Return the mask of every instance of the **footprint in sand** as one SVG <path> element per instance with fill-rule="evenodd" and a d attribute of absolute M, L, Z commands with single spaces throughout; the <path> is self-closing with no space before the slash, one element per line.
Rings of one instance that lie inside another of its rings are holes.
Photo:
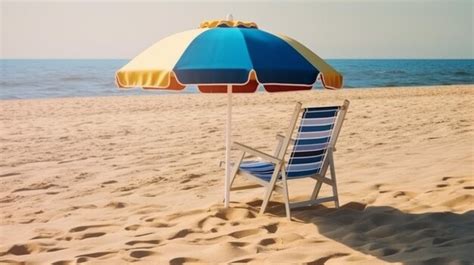
<path fill-rule="evenodd" d="M 150 232 L 146 233 L 134 235 L 134 237 L 142 237 L 147 236 L 153 234 L 153 232 Z"/>
<path fill-rule="evenodd" d="M 350 254 L 348 253 L 337 253 L 323 257 L 321 257 L 317 259 L 306 263 L 308 265 L 321 265 L 326 263 L 329 259 L 342 257 L 347 256 Z"/>
<path fill-rule="evenodd" d="M 105 185 L 117 183 L 117 181 L 113 180 L 109 180 L 111 181 L 106 181 L 101 184 L 104 185 Z"/>
<path fill-rule="evenodd" d="M 219 209 L 217 213 L 214 216 L 227 221 L 232 220 L 240 220 L 252 218 L 255 218 L 256 215 L 249 210 L 244 208 L 229 208 L 225 209 Z"/>
<path fill-rule="evenodd" d="M 21 198 L 25 197 L 24 196 L 14 195 L 16 196 L 8 195 L 2 198 L 0 198 L 0 203 L 8 203 L 13 202 L 20 199 Z"/>
<path fill-rule="evenodd" d="M 375 256 L 384 256 L 382 257 L 393 255 L 399 252 L 399 250 L 398 249 L 390 248 L 383 248 L 375 251 L 373 252 L 377 255 Z"/>
<path fill-rule="evenodd" d="M 138 244 L 142 245 L 143 244 L 151 244 L 156 245 L 160 243 L 160 241 L 158 240 L 134 240 L 132 241 L 126 242 L 125 244 L 130 246 L 134 246 Z"/>
<path fill-rule="evenodd" d="M 51 263 L 53 265 L 70 265 L 75 264 L 75 262 L 71 260 L 62 260 L 58 261 Z"/>
<path fill-rule="evenodd" d="M 104 206 L 108 208 L 119 209 L 124 208 L 128 205 L 126 203 L 120 202 L 111 202 Z"/>
<path fill-rule="evenodd" d="M 189 190 L 199 187 L 199 185 L 186 185 L 188 186 L 184 186 L 179 190 Z"/>
<path fill-rule="evenodd" d="M 186 174 L 180 182 L 180 184 L 183 184 L 189 182 L 194 179 L 199 178 L 203 175 L 195 174 Z"/>
<path fill-rule="evenodd" d="M 246 242 L 240 242 L 234 241 L 236 242 L 228 242 L 231 246 L 236 247 L 244 247 L 250 245 L 250 243 Z"/>
<path fill-rule="evenodd" d="M 163 227 L 167 227 L 171 225 L 164 223 L 159 222 L 161 221 L 156 222 L 157 220 L 161 220 L 163 218 L 157 217 L 145 217 L 143 218 L 143 217 L 139 219 L 142 220 L 144 219 L 146 223 L 147 222 L 160 223 L 164 225 Z"/>
<path fill-rule="evenodd" d="M 205 231 L 217 232 L 219 227 L 223 226 L 227 223 L 220 218 L 215 217 L 215 215 L 210 215 L 212 216 L 207 216 L 203 218 L 197 222 L 197 227 L 202 230 Z"/>
<path fill-rule="evenodd" d="M 255 259 L 249 258 L 243 258 L 245 259 L 234 260 L 229 263 L 233 264 L 248 263 L 249 263 Z"/>
<path fill-rule="evenodd" d="M 275 237 L 267 238 L 262 239 L 258 244 L 262 246 L 270 246 L 276 244 L 281 244 L 279 245 L 287 244 L 304 239 L 304 237 L 298 234 L 294 233 L 288 233 L 290 234 L 285 234 L 279 237 Z"/>
<path fill-rule="evenodd" d="M 108 227 L 112 226 L 113 225 L 106 224 L 102 224 L 100 225 L 96 225 L 80 226 L 69 229 L 71 230 L 68 231 L 72 233 L 77 232 L 81 232 L 86 230 L 95 228 Z"/>
<path fill-rule="evenodd" d="M 168 240 L 172 240 L 174 239 L 186 237 L 188 235 L 194 232 L 193 230 L 189 229 L 185 229 L 181 230 L 176 233 L 168 238 Z"/>
<path fill-rule="evenodd" d="M 259 199 L 245 203 L 248 205 L 252 207 L 259 207 L 261 206 L 263 201 L 260 199 Z M 271 208 L 282 205 L 281 204 L 281 203 L 273 201 L 269 201 L 267 207 L 270 208 Z"/>
<path fill-rule="evenodd" d="M 144 197 L 150 197 L 148 198 L 152 197 L 156 197 L 158 195 L 155 194 L 148 193 L 141 195 Z"/>
<path fill-rule="evenodd" d="M 130 253 L 129 255 L 134 258 L 138 258 L 139 259 L 145 257 L 150 256 L 155 254 L 155 252 L 146 250 L 135 250 L 131 252 Z"/>
<path fill-rule="evenodd" d="M 21 174 L 19 173 L 5 173 L 7 174 L 2 174 L 1 173 L 0 178 L 7 177 L 16 176 Z"/>
<path fill-rule="evenodd" d="M 278 240 L 274 238 L 265 238 L 267 239 L 262 239 L 258 244 L 262 246 L 267 246 L 275 244 L 279 241 Z"/>
<path fill-rule="evenodd" d="M 42 251 L 42 247 L 38 244 L 34 243 L 29 243 L 25 244 L 16 244 L 10 247 L 7 252 L 0 254 L 0 256 L 7 255 L 5 254 L 10 254 L 18 256 L 23 255 L 28 255 L 32 253 L 40 252 Z"/>
<path fill-rule="evenodd" d="M 472 176 L 446 176 L 448 177 L 444 177 L 440 180 L 451 182 L 449 181 L 455 182 L 453 181 L 457 180 L 456 182 L 457 184 L 461 184 L 466 183 L 464 182 L 471 180 L 472 182 Z"/>
<path fill-rule="evenodd" d="M 200 261 L 199 259 L 184 257 L 178 257 L 170 260 L 169 263 L 171 265 L 181 265 L 187 263 L 199 263 Z"/>
<path fill-rule="evenodd" d="M 35 231 L 39 234 L 30 239 L 33 239 L 31 240 L 40 239 L 48 239 L 56 237 L 62 234 L 63 232 L 59 230 L 48 230 L 44 229 L 46 230 L 41 230 Z"/>
<path fill-rule="evenodd" d="M 199 214 L 206 212 L 208 211 L 206 210 L 199 209 L 197 210 L 192 210 L 184 212 L 180 212 L 168 215 L 163 218 L 167 221 L 170 221 L 187 217 L 187 216 L 191 216 Z"/>
<path fill-rule="evenodd" d="M 459 207 L 462 205 L 472 205 L 472 203 L 474 200 L 474 195 L 468 194 L 462 194 L 464 195 L 460 195 L 448 200 L 444 201 L 441 205 L 446 206 L 450 208 Z"/>
<path fill-rule="evenodd" d="M 63 248 L 55 247 L 57 248 L 52 248 L 47 250 L 46 252 L 53 252 L 60 251 L 65 249 L 67 248 Z"/>
<path fill-rule="evenodd" d="M 76 258 L 96 258 L 104 256 L 111 254 L 118 253 L 114 251 L 104 251 L 102 252 L 95 252 L 91 253 L 83 254 L 76 256 Z"/>
<path fill-rule="evenodd" d="M 60 239 L 61 240 L 65 240 L 69 241 L 74 239 L 77 240 L 81 240 L 103 236 L 107 234 L 105 231 L 98 231 L 96 229 L 99 228 L 112 227 L 113 225 L 106 224 L 102 224 L 100 225 L 90 225 L 74 227 L 69 230 L 70 231 L 68 232 L 73 234 L 73 236 L 66 236 Z M 87 231 L 88 230 L 95 230 L 97 231 Z"/>
<path fill-rule="evenodd" d="M 268 225 L 262 227 L 264 228 L 270 233 L 275 233 L 278 229 L 278 224 L 272 224 Z"/>
<path fill-rule="evenodd" d="M 58 188 L 68 188 L 66 187 L 62 187 L 54 184 L 40 183 L 35 183 L 37 184 L 33 184 L 28 187 L 16 189 L 12 191 L 13 193 L 17 192 L 30 191 L 40 190 L 44 190 L 57 187 Z"/>
<path fill-rule="evenodd" d="M 124 228 L 125 230 L 130 231 L 134 231 L 138 230 L 141 226 L 137 224 L 133 224 L 135 225 L 130 225 Z"/>
<path fill-rule="evenodd" d="M 393 194 L 393 198 L 402 197 L 400 196 L 405 196 L 406 194 L 406 193 L 402 191 L 398 191 Z"/>
<path fill-rule="evenodd" d="M 89 238 L 100 237 L 106 235 L 106 233 L 104 232 L 96 232 L 92 233 L 87 233 L 77 236 L 76 239 L 81 240 Z"/>
<path fill-rule="evenodd" d="M 230 233 L 229 236 L 233 237 L 237 239 L 238 239 L 255 235 L 263 233 L 266 230 L 262 229 L 244 229 L 246 230 L 242 230 Z"/>

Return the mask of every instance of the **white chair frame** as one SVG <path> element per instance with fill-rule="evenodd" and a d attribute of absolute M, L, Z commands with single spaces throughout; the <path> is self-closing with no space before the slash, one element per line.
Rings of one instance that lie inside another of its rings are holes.
<path fill-rule="evenodd" d="M 344 121 L 350 102 L 346 99 L 339 110 L 325 157 L 319 174 L 314 175 L 304 176 L 317 180 L 309 200 L 291 203 L 289 200 L 286 167 L 287 161 L 284 159 L 289 147 L 295 141 L 292 137 L 294 131 L 300 114 L 304 110 L 301 103 L 297 103 L 290 122 L 290 126 L 287 129 L 285 135 L 277 134 L 278 143 L 273 155 L 268 154 L 252 148 L 246 145 L 237 142 L 233 142 L 233 148 L 240 150 L 237 160 L 232 164 L 230 187 L 231 191 L 262 187 L 266 188 L 262 204 L 260 210 L 260 214 L 264 214 L 273 191 L 275 191 L 282 194 L 284 199 L 286 215 L 289 220 L 291 220 L 291 209 L 297 208 L 306 207 L 327 202 L 334 201 L 336 209 L 339 207 L 339 201 L 333 152 L 335 151 L 335 145 Z M 247 154 L 258 157 L 266 161 L 273 163 L 275 167 L 271 178 L 268 182 L 239 169 L 242 162 Z M 257 182 L 257 184 L 238 187 L 232 187 L 235 178 L 238 174 L 242 175 L 253 181 Z M 323 183 L 332 187 L 333 196 L 320 198 L 318 196 Z M 330 178 L 326 177 L 326 173 L 328 168 L 330 169 Z M 281 172 L 281 180 L 278 179 Z"/>

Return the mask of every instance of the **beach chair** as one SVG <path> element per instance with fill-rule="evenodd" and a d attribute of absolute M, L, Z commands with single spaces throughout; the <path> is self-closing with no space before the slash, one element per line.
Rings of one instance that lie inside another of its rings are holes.
<path fill-rule="evenodd" d="M 334 201 L 336 207 L 339 208 L 339 203 L 333 154 L 336 142 L 339 134 L 350 102 L 345 100 L 343 106 L 315 107 L 302 108 L 301 103 L 297 103 L 289 126 L 286 131 L 285 135 L 277 135 L 278 144 L 273 155 L 259 151 L 240 143 L 234 142 L 233 147 L 239 150 L 238 158 L 232 166 L 230 186 L 231 191 L 262 186 L 266 188 L 259 214 L 264 214 L 273 191 L 283 194 L 287 219 L 291 219 L 290 209 L 315 205 L 325 202 Z M 302 178 L 313 178 L 316 182 L 313 190 L 308 200 L 290 203 L 289 198 L 287 180 L 301 179 Z M 236 175 L 243 175 L 257 184 L 232 188 Z M 333 195 L 329 197 L 318 198 L 322 183 L 331 186 Z M 244 159 L 247 154 L 261 159 L 248 161 Z M 326 177 L 326 170 L 330 168 L 330 178 Z M 294 132 L 299 119 L 298 131 Z M 288 155 L 286 150 L 291 150 Z M 295 139 L 291 137 L 295 134 Z"/>

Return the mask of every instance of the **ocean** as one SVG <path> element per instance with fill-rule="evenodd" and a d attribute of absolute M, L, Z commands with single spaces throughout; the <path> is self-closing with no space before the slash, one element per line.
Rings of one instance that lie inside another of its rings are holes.
<path fill-rule="evenodd" d="M 138 89 L 127 90 L 117 89 L 114 83 L 114 72 L 129 61 L 127 60 L 0 60 L 0 99 L 19 99 L 42 98 L 108 96 L 150 94 L 165 94 L 177 92 L 155 91 L 145 91 Z M 388 59 L 384 60 L 358 59 L 334 59 L 327 62 L 344 75 L 344 88 L 350 88 L 392 87 L 403 86 L 422 86 L 460 84 L 474 84 L 474 60 L 398 60 Z M 196 93 L 197 89 L 193 87 L 185 89 L 185 93 Z M 321 84 L 316 84 L 315 88 L 320 88 Z"/>

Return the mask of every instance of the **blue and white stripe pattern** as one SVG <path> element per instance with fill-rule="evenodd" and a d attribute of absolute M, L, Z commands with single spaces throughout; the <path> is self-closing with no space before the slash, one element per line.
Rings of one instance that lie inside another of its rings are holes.
<path fill-rule="evenodd" d="M 337 106 L 333 107 L 317 107 L 304 109 L 293 149 L 289 159 L 286 170 L 288 179 L 300 178 L 314 175 L 320 173 L 322 165 L 326 156 L 337 117 L 340 107 Z M 274 164 L 263 161 L 250 161 L 241 163 L 240 170 L 251 174 L 266 181 L 270 180 L 274 170 Z"/>

